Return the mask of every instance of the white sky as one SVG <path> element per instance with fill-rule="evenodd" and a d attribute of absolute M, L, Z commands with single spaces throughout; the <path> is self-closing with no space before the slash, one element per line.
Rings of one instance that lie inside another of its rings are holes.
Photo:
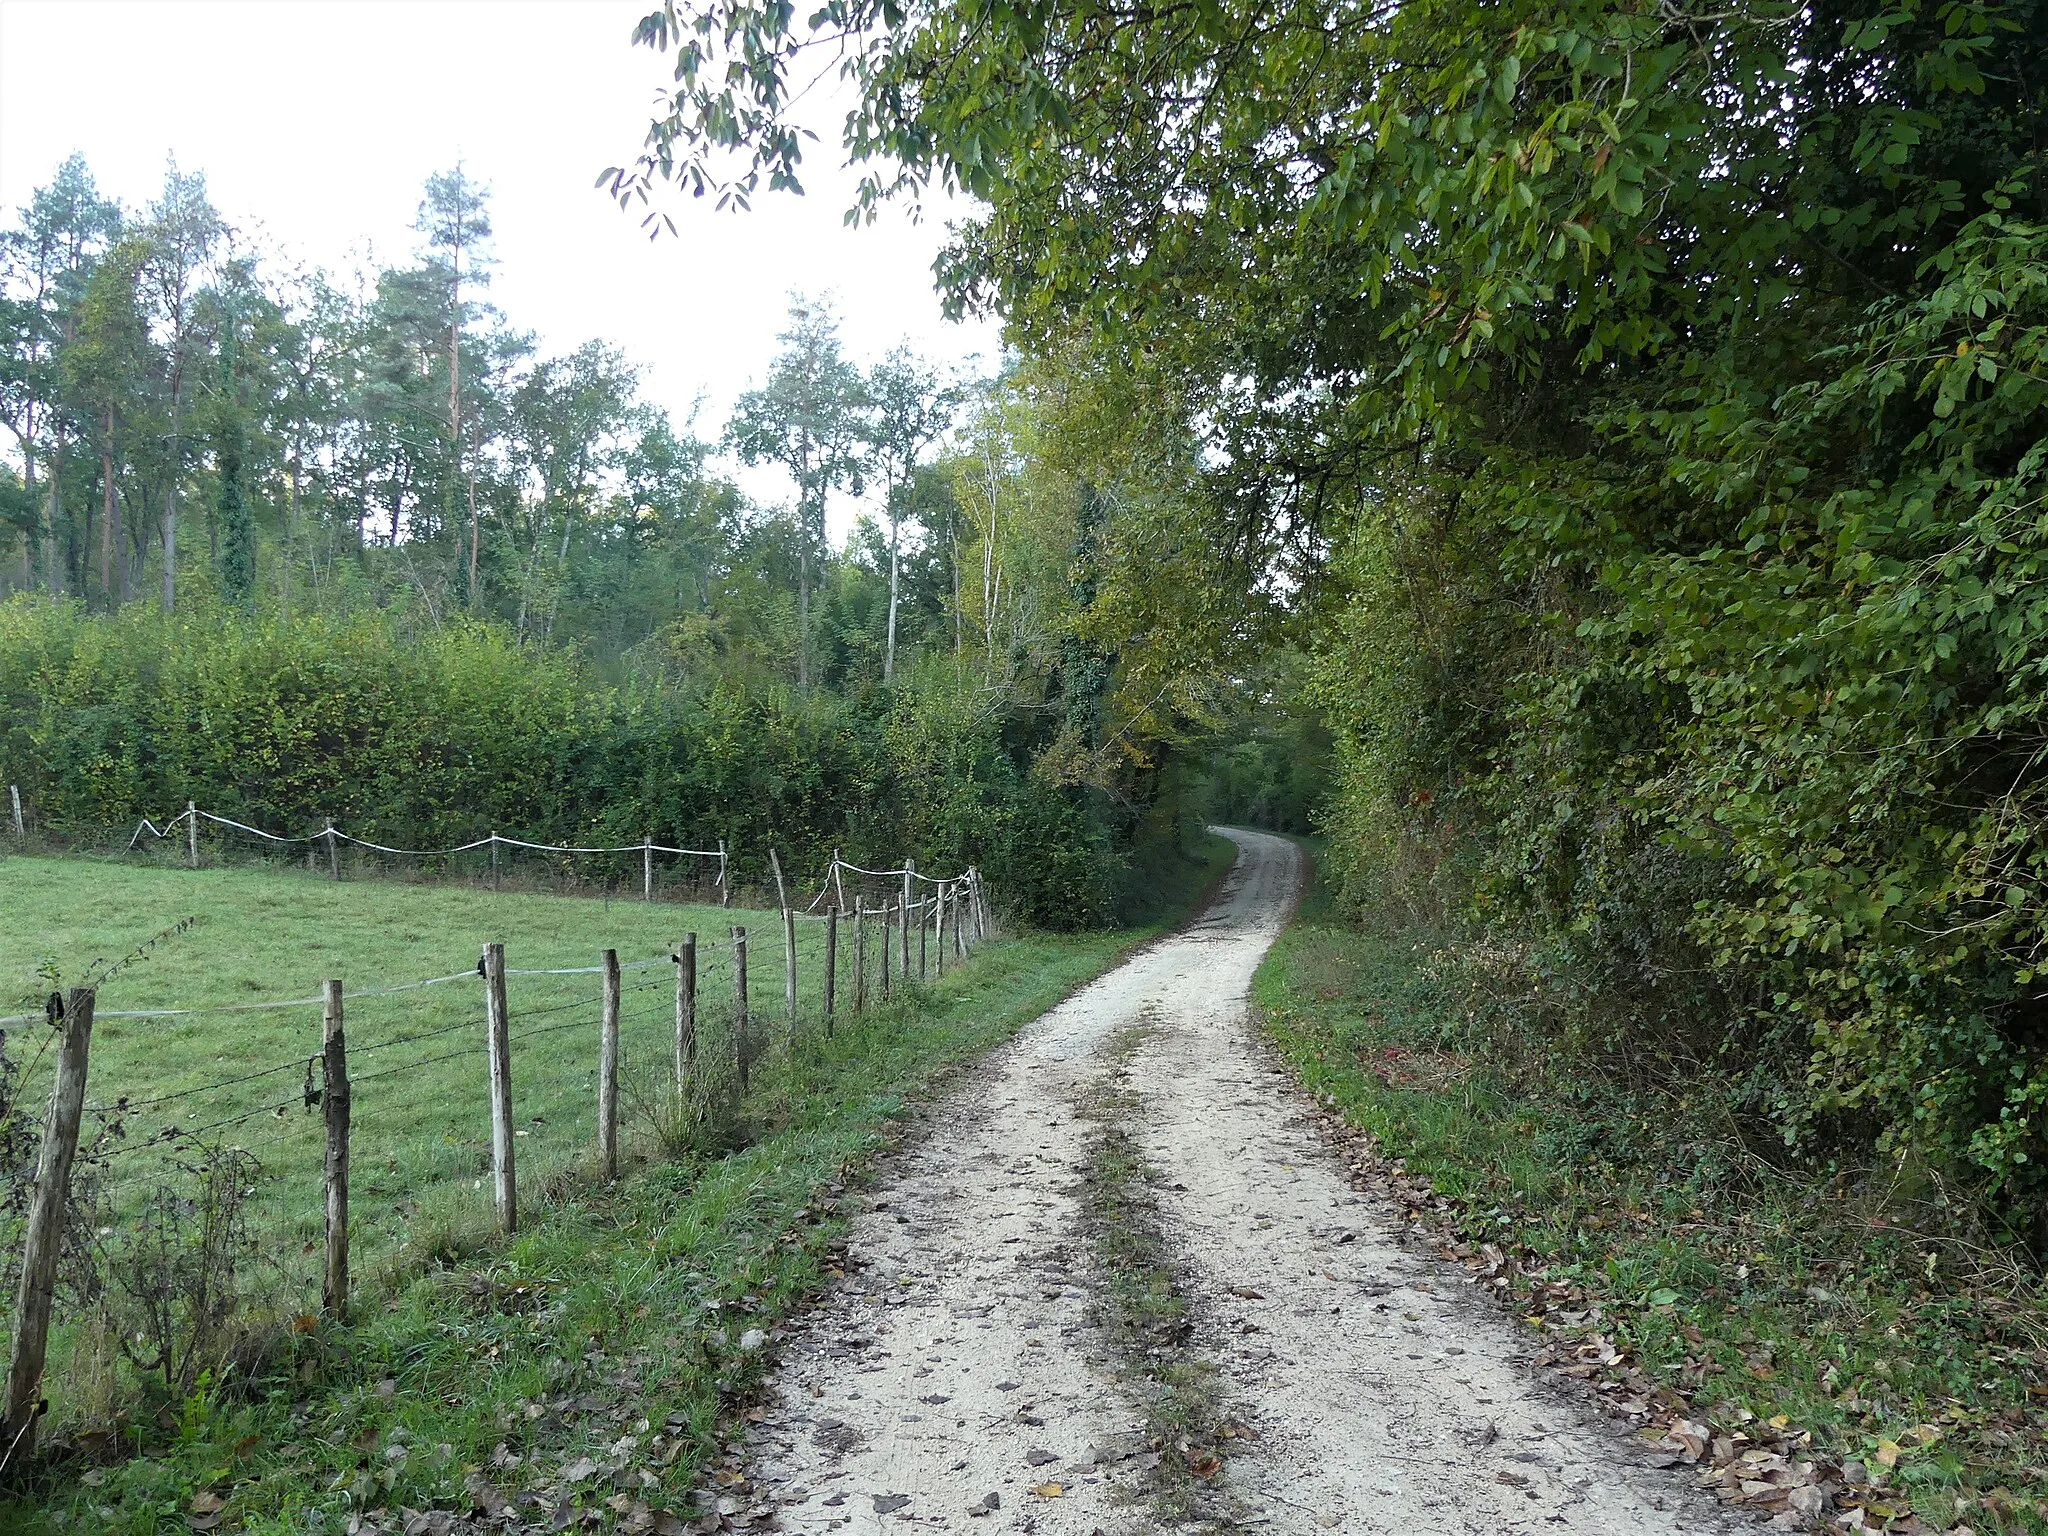
<path fill-rule="evenodd" d="M 367 255 L 388 263 L 407 259 L 424 178 L 458 160 L 491 189 L 497 266 L 489 296 L 515 327 L 536 331 L 542 351 L 566 351 L 594 336 L 618 345 L 644 369 L 644 392 L 683 423 L 701 394 L 700 432 L 716 434 L 735 396 L 764 373 L 793 288 L 835 298 L 850 354 L 868 362 L 903 338 L 939 361 L 994 363 L 1000 343 L 993 324 L 944 322 L 930 281 L 948 207 L 934 203 L 923 226 L 892 209 L 870 228 L 843 227 L 853 175 L 841 168 L 835 131 L 845 107 L 820 100 L 804 198 L 763 193 L 750 213 L 723 213 L 671 190 L 662 203 L 680 232 L 653 242 L 592 184 L 603 167 L 630 163 L 670 63 L 629 43 L 632 26 L 655 0 L 0 0 L 0 207 L 7 219 L 73 150 L 84 153 L 103 191 L 137 208 L 157 193 L 169 154 L 207 176 L 214 205 L 258 244 L 342 275 Z M 788 482 L 771 470 L 741 475 L 749 492 L 768 501 L 788 496 Z M 842 534 L 852 509 L 840 507 L 832 520 Z"/>

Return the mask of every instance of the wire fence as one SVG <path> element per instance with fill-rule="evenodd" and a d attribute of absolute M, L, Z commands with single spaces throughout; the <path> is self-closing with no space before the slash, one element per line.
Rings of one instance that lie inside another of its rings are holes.
<path fill-rule="evenodd" d="M 384 878 L 419 881 L 458 881 L 502 891 L 623 894 L 636 891 L 644 900 L 759 908 L 793 905 L 800 915 L 817 916 L 830 905 L 849 911 L 853 897 L 864 891 L 874 906 L 892 895 L 910 903 L 913 889 L 934 888 L 966 878 L 928 876 L 908 860 L 895 868 L 873 869 L 845 861 L 835 849 L 808 902 L 788 890 L 813 890 L 813 882 L 793 878 L 785 891 L 778 862 L 773 880 L 744 885 L 735 867 L 736 853 L 723 838 L 700 838 L 708 847 L 658 841 L 652 833 L 633 843 L 555 844 L 491 831 L 465 841 L 430 847 L 403 847 L 349 832 L 329 818 L 317 831 L 283 832 L 201 808 L 192 802 L 174 815 L 119 824 L 68 821 L 33 815 L 10 785 L 12 831 L 19 846 L 198 868 L 241 865 L 274 868 L 302 861 L 306 873 L 336 881 Z"/>
<path fill-rule="evenodd" d="M 330 980 L 318 996 L 100 1010 L 95 986 L 48 997 L 44 1011 L 0 1017 L 0 1028 L 47 1023 L 34 1055 L 5 1087 L 0 1120 L 48 1094 L 34 1187 L 21 1212 L 13 1362 L 0 1415 L 0 1447 L 30 1439 L 58 1270 L 97 1254 L 99 1278 L 70 1285 L 75 1303 L 170 1282 L 143 1272 L 180 1244 L 203 1246 L 223 1223 L 251 1235 L 257 1256 L 235 1282 L 280 1312 L 344 1318 L 363 1276 L 394 1278 L 473 1241 L 478 1230 L 515 1231 L 523 1205 L 581 1178 L 617 1175 L 621 1136 L 655 1146 L 734 1113 L 760 1066 L 965 959 L 994 926 L 980 876 L 859 869 L 834 858 L 814 903 L 786 893 L 768 922 L 686 939 L 671 952 L 574 966 L 520 967 L 496 944 L 472 968 L 363 986 Z M 175 1060 L 127 1051 L 125 1082 L 89 1076 L 93 1023 L 105 1030 L 177 1030 L 187 1045 Z M 260 1020 L 272 1054 L 250 1059 L 231 1036 L 241 1020 Z M 192 1044 L 220 1046 L 217 1073 L 194 1068 Z M 302 1043 L 276 1048 L 280 1031 Z"/>

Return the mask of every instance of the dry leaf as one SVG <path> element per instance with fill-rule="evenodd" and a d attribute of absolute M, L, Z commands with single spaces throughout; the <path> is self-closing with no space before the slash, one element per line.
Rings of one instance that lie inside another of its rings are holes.
<path fill-rule="evenodd" d="M 1901 1452 L 1901 1448 L 1898 1443 L 1889 1439 L 1881 1439 L 1875 1459 L 1879 1465 L 1889 1469 L 1897 1465 Z"/>
<path fill-rule="evenodd" d="M 1063 1497 L 1065 1491 L 1062 1485 L 1056 1482 L 1047 1482 L 1032 1486 L 1030 1491 L 1039 1497 L 1049 1499 Z"/>

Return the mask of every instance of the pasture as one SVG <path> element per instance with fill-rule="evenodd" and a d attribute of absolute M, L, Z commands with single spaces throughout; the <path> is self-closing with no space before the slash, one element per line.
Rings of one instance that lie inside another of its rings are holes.
<path fill-rule="evenodd" d="M 48 992 L 112 967 L 98 994 L 83 1144 L 112 1221 L 129 1220 L 155 1189 L 181 1187 L 196 1144 L 245 1150 L 257 1160 L 248 1218 L 266 1234 L 264 1288 L 281 1307 L 317 1311 L 322 1220 L 322 1126 L 316 1101 L 323 979 L 343 979 L 352 1091 L 352 1268 L 361 1286 L 392 1283 L 435 1253 L 463 1248 L 492 1224 L 483 983 L 474 970 L 485 941 L 505 944 L 517 1163 L 523 1208 L 541 1203 L 591 1167 L 595 1138 L 602 949 L 617 949 L 622 963 L 621 1136 L 629 1157 L 672 1118 L 676 966 L 669 957 L 687 931 L 699 933 L 699 1079 L 712 1091 L 731 1088 L 735 991 L 730 926 L 750 930 L 749 1003 L 765 1087 L 790 1049 L 780 920 L 775 912 L 384 882 L 334 882 L 295 871 L 199 870 L 15 856 L 0 864 L 0 1012 L 29 1015 Z M 799 1050 L 822 1046 L 823 924 L 799 923 Z M 49 1081 L 51 1030 L 33 1021 L 12 1025 L 23 1103 L 37 1116 Z M 852 924 L 842 924 L 841 1009 L 851 1009 Z"/>

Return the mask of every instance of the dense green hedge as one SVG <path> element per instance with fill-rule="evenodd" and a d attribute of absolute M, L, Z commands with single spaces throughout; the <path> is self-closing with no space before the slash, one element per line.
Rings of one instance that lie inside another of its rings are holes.
<path fill-rule="evenodd" d="M 1109 921 L 1120 897 L 1129 832 L 1086 792 L 1045 783 L 1005 733 L 1011 721 L 970 684 L 935 668 L 916 687 L 860 700 L 719 682 L 694 692 L 605 685 L 571 654 L 518 645 L 495 627 L 456 625 L 415 636 L 380 618 L 275 620 L 196 610 L 166 621 L 141 608 L 106 617 L 37 598 L 0 603 L 0 770 L 51 824 L 117 825 L 176 812 L 186 801 L 269 830 L 316 831 L 329 817 L 355 834 L 402 847 L 446 846 L 493 831 L 556 843 L 632 843 L 648 833 L 702 847 L 726 839 L 740 880 L 764 879 L 770 845 L 805 872 L 819 868 L 835 845 L 857 862 L 895 861 L 907 850 L 929 869 L 979 864 L 1004 903 L 1043 926 L 1072 928 Z"/>

